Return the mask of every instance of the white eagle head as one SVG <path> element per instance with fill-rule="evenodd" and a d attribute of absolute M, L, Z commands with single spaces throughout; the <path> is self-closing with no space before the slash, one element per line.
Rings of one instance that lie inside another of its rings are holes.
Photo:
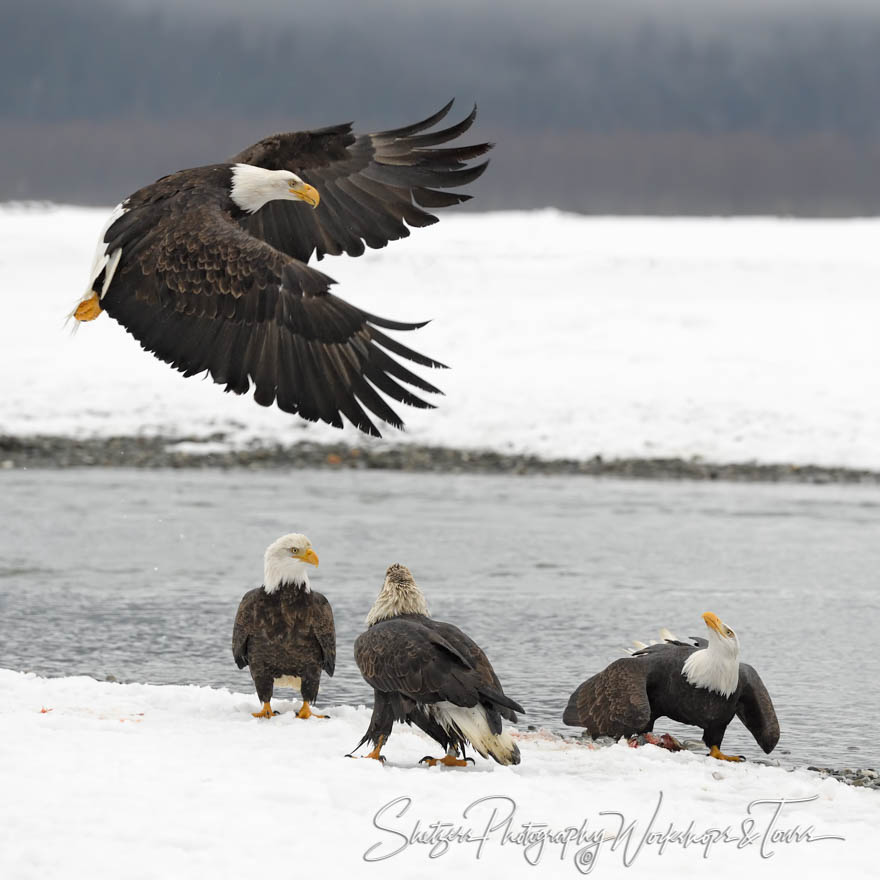
<path fill-rule="evenodd" d="M 371 626 L 379 621 L 405 614 L 417 614 L 429 616 L 427 604 L 423 594 L 415 582 L 410 570 L 402 564 L 394 563 L 387 569 L 384 581 L 376 600 L 366 619 L 367 626 Z"/>
<path fill-rule="evenodd" d="M 725 624 L 713 612 L 707 612 L 702 615 L 709 631 L 708 635 L 709 649 L 715 651 L 721 656 L 736 660 L 739 654 L 739 643 L 735 632 Z"/>
<path fill-rule="evenodd" d="M 272 593 L 284 584 L 300 585 L 309 590 L 307 571 L 309 565 L 318 566 L 318 557 L 307 537 L 296 532 L 280 537 L 267 547 L 264 556 L 264 588 L 267 593 Z"/>
<path fill-rule="evenodd" d="M 254 213 L 270 201 L 283 199 L 301 201 L 305 202 L 314 208 L 319 204 L 320 198 L 318 191 L 293 172 L 285 170 L 269 170 L 256 166 L 239 163 L 233 166 L 230 196 L 239 208 L 248 213 Z"/>
<path fill-rule="evenodd" d="M 691 685 L 717 692 L 726 698 L 737 688 L 739 679 L 739 644 L 735 632 L 727 626 L 713 612 L 707 612 L 702 615 L 708 629 L 707 648 L 693 652 L 687 659 L 682 668 L 682 673 Z"/>

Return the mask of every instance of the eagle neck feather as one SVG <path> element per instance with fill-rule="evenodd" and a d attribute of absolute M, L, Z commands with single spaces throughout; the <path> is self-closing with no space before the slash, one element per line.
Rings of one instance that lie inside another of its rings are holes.
<path fill-rule="evenodd" d="M 682 673 L 688 682 L 695 687 L 702 688 L 716 692 L 724 697 L 728 697 L 737 689 L 739 678 L 739 662 L 737 656 L 718 650 L 713 650 L 713 642 L 710 646 L 693 652 L 685 661 L 682 668 Z"/>
<path fill-rule="evenodd" d="M 281 587 L 289 585 L 301 589 L 306 593 L 310 593 L 310 584 L 306 574 L 299 574 L 291 575 L 286 572 L 280 571 L 274 566 L 267 564 L 265 567 L 263 588 L 266 593 L 272 594 L 279 590 Z"/>
<path fill-rule="evenodd" d="M 406 614 L 415 614 L 430 617 L 424 595 L 415 583 L 390 583 L 386 581 L 379 593 L 366 619 L 366 623 L 369 627 L 381 621 Z"/>

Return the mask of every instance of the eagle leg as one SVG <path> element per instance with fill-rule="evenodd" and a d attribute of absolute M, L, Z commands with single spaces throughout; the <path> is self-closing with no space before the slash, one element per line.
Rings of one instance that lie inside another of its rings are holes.
<path fill-rule="evenodd" d="M 90 297 L 80 302 L 73 314 L 74 319 L 82 322 L 89 321 L 96 319 L 103 310 L 101 307 L 99 297 L 97 293 L 93 293 Z"/>
<path fill-rule="evenodd" d="M 323 719 L 331 717 L 330 716 L 318 714 L 311 711 L 308 700 L 304 700 L 301 708 L 296 715 L 297 718 L 302 719 L 307 719 L 311 717 L 319 718 Z"/>
<path fill-rule="evenodd" d="M 716 759 L 734 762 L 742 762 L 746 760 L 743 756 L 729 756 L 721 752 L 717 745 L 713 745 L 710 749 L 709 756 Z"/>
<path fill-rule="evenodd" d="M 371 752 L 364 756 L 361 757 L 368 758 L 380 761 L 384 765 L 387 759 L 379 753 L 386 739 L 385 735 L 380 735 L 377 740 L 374 748 Z M 345 757 L 355 758 L 355 754 L 349 754 Z"/>
<path fill-rule="evenodd" d="M 258 718 L 270 718 L 274 715 L 279 715 L 280 713 L 276 711 L 272 710 L 269 702 L 264 702 L 262 710 L 259 712 L 252 713 L 253 717 Z"/>

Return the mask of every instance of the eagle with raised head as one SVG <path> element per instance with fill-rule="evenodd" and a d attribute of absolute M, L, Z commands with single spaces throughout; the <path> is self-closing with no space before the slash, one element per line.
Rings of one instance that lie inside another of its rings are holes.
<path fill-rule="evenodd" d="M 375 746 L 367 757 L 385 761 L 380 752 L 390 735 L 395 721 L 416 725 L 447 750 L 443 759 L 427 756 L 421 761 L 429 765 L 464 766 L 474 759 L 465 757 L 465 744 L 469 744 L 481 755 L 506 765 L 520 763 L 520 752 L 509 732 L 502 729 L 502 718 L 516 723 L 516 712 L 525 713 L 523 707 L 505 695 L 500 682 L 483 650 L 455 625 L 433 620 L 429 615 L 426 600 L 407 567 L 395 563 L 387 569 L 384 583 L 366 620 L 368 629 L 357 638 L 354 648 L 356 662 L 365 680 L 374 690 L 374 705 L 370 725 L 355 750 L 367 741 Z"/>
<path fill-rule="evenodd" d="M 368 313 L 329 292 L 333 279 L 307 264 L 313 255 L 358 255 L 409 235 L 409 228 L 431 225 L 438 219 L 427 210 L 461 203 L 471 196 L 445 190 L 473 182 L 488 164 L 467 165 L 492 147 L 489 143 L 441 147 L 470 128 L 477 109 L 456 125 L 429 132 L 450 111 L 451 103 L 423 121 L 399 129 L 356 135 L 349 124 L 269 136 L 224 162 L 178 171 L 136 191 L 116 207 L 102 232 L 85 292 L 70 316 L 88 322 L 105 310 L 150 352 L 188 377 L 206 372 L 227 391 L 244 395 L 253 384 L 256 403 L 342 428 L 344 416 L 360 430 L 379 437 L 372 416 L 401 429 L 403 423 L 386 398 L 419 408 L 433 407 L 405 385 L 433 394 L 440 391 L 403 365 L 397 358 L 431 368 L 444 365 L 407 347 L 383 332 L 413 330 L 425 324 L 393 321 Z"/>
<path fill-rule="evenodd" d="M 771 698 L 758 673 L 749 665 L 739 661 L 739 643 L 735 632 L 710 611 L 702 616 L 709 630 L 708 639 L 694 638 L 689 644 L 664 631 L 661 643 L 642 645 L 629 656 L 617 660 L 584 682 L 573 692 L 563 715 L 564 724 L 586 728 L 591 736 L 628 737 L 652 731 L 656 719 L 663 716 L 682 723 L 702 728 L 704 742 L 713 758 L 730 761 L 743 761 L 743 757 L 728 756 L 719 750 L 727 727 L 736 715 L 767 754 L 779 741 L 780 729 Z"/>
<path fill-rule="evenodd" d="M 336 649 L 334 620 L 330 604 L 322 594 L 311 590 L 307 573 L 308 566 L 318 566 L 318 558 L 307 536 L 293 533 L 278 538 L 265 551 L 263 585 L 246 593 L 240 603 L 233 628 L 232 651 L 238 668 L 249 668 L 262 709 L 253 716 L 270 718 L 275 714 L 270 703 L 276 685 L 300 690 L 303 703 L 296 717 L 306 719 L 313 716 L 325 718 L 311 711 L 310 705 L 318 696 L 322 670 L 330 676 L 334 673 Z"/>

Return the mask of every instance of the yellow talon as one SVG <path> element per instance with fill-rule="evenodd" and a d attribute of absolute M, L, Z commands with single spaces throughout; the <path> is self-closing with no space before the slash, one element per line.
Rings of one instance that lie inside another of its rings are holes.
<path fill-rule="evenodd" d="M 258 718 L 269 718 L 280 713 L 276 712 L 272 710 L 269 702 L 264 702 L 262 710 L 259 712 L 252 713 L 253 717 Z"/>
<path fill-rule="evenodd" d="M 476 763 L 472 758 L 466 758 L 462 759 L 448 754 L 440 759 L 429 756 L 425 756 L 419 763 L 424 763 L 431 767 L 435 766 L 439 764 L 449 767 L 466 767 L 469 763 Z"/>
<path fill-rule="evenodd" d="M 79 304 L 74 312 L 74 318 L 79 321 L 84 322 L 93 320 L 97 318 L 103 310 L 100 305 L 99 297 L 97 293 L 93 293 L 91 297 L 83 301 Z"/>
<path fill-rule="evenodd" d="M 374 749 L 368 754 L 362 757 L 377 760 L 384 764 L 386 759 L 379 753 L 385 740 L 385 735 L 380 735 Z"/>
<path fill-rule="evenodd" d="M 710 749 L 709 756 L 719 760 L 735 762 L 741 762 L 745 760 L 745 758 L 741 756 L 729 756 L 721 752 L 717 745 L 713 745 Z"/>
<path fill-rule="evenodd" d="M 315 713 L 311 711 L 308 701 L 303 701 L 303 704 L 296 717 L 300 719 L 307 719 L 311 717 L 322 718 L 327 718 L 328 716 Z"/>

